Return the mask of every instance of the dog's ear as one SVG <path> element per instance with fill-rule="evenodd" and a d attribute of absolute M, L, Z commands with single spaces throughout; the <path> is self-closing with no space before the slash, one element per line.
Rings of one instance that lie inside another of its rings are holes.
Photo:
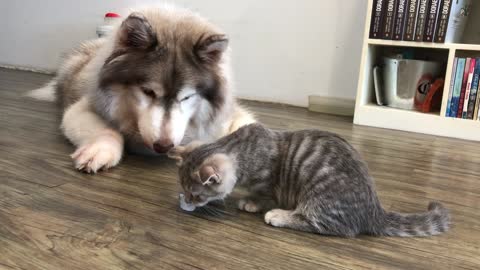
<path fill-rule="evenodd" d="M 213 34 L 215 35 L 210 35 L 206 37 L 202 37 L 195 46 L 195 53 L 199 59 L 205 62 L 210 63 L 215 63 L 219 61 L 221 57 L 224 52 L 228 47 L 228 36 L 221 34 Z"/>
<path fill-rule="evenodd" d="M 157 41 L 156 37 L 152 28 L 150 24 L 146 18 L 142 14 L 135 12 L 129 15 L 122 23 L 119 30 L 117 38 L 117 43 L 119 47 L 133 49 L 144 50 L 152 47 L 156 45 Z"/>
<path fill-rule="evenodd" d="M 201 184 L 205 186 L 209 186 L 213 184 L 219 184 L 221 181 L 219 174 L 217 174 L 216 170 L 210 165 L 203 165 L 198 172 L 198 179 L 200 180 Z"/>

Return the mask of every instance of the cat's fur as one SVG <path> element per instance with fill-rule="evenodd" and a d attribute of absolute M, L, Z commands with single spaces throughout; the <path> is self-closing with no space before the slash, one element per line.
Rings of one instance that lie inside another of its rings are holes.
<path fill-rule="evenodd" d="M 373 181 L 365 164 L 355 149 L 343 139 L 332 133 L 315 130 L 288 132 L 273 131 L 259 124 L 251 124 L 213 143 L 199 146 L 180 147 L 170 151 L 170 156 L 179 161 L 179 178 L 185 194 L 181 196 L 181 208 L 191 211 L 213 200 L 225 198 L 237 184 L 246 187 L 250 192 L 250 196 L 239 201 L 239 208 L 251 212 L 266 211 L 265 222 L 274 226 L 331 235 L 352 237 L 361 234 L 384 236 L 426 236 L 439 234 L 449 229 L 449 213 L 440 203 L 430 202 L 427 213 L 403 214 L 385 211 L 382 207 L 376 193 Z"/>

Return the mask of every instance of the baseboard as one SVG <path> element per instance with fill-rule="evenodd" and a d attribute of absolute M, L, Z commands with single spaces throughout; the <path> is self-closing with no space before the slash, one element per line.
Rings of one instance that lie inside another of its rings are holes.
<path fill-rule="evenodd" d="M 55 71 L 51 70 L 35 68 L 29 67 L 17 66 L 5 64 L 0 64 L 0 68 L 10 69 L 14 70 L 27 71 L 44 74 L 53 75 L 55 74 Z"/>
<path fill-rule="evenodd" d="M 353 99 L 337 98 L 333 97 L 313 96 L 309 96 L 309 103 L 308 110 L 318 112 L 329 114 L 348 116 L 354 116 L 355 100 Z"/>

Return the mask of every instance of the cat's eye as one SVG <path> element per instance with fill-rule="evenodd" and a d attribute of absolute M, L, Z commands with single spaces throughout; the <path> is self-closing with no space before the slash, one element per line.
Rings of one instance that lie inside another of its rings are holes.
<path fill-rule="evenodd" d="M 181 99 L 180 102 L 183 102 L 188 100 L 196 94 L 192 94 L 190 95 L 189 95 Z"/>
<path fill-rule="evenodd" d="M 153 99 L 157 98 L 156 97 L 156 93 L 151 89 L 147 87 L 141 87 L 142 92 L 147 96 Z"/>

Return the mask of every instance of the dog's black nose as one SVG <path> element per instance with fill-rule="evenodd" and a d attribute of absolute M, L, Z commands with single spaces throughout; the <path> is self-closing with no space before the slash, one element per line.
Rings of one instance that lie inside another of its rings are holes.
<path fill-rule="evenodd" d="M 172 141 L 167 139 L 163 139 L 156 141 L 153 145 L 154 151 L 158 153 L 166 153 L 171 149 L 175 146 L 174 145 Z"/>

